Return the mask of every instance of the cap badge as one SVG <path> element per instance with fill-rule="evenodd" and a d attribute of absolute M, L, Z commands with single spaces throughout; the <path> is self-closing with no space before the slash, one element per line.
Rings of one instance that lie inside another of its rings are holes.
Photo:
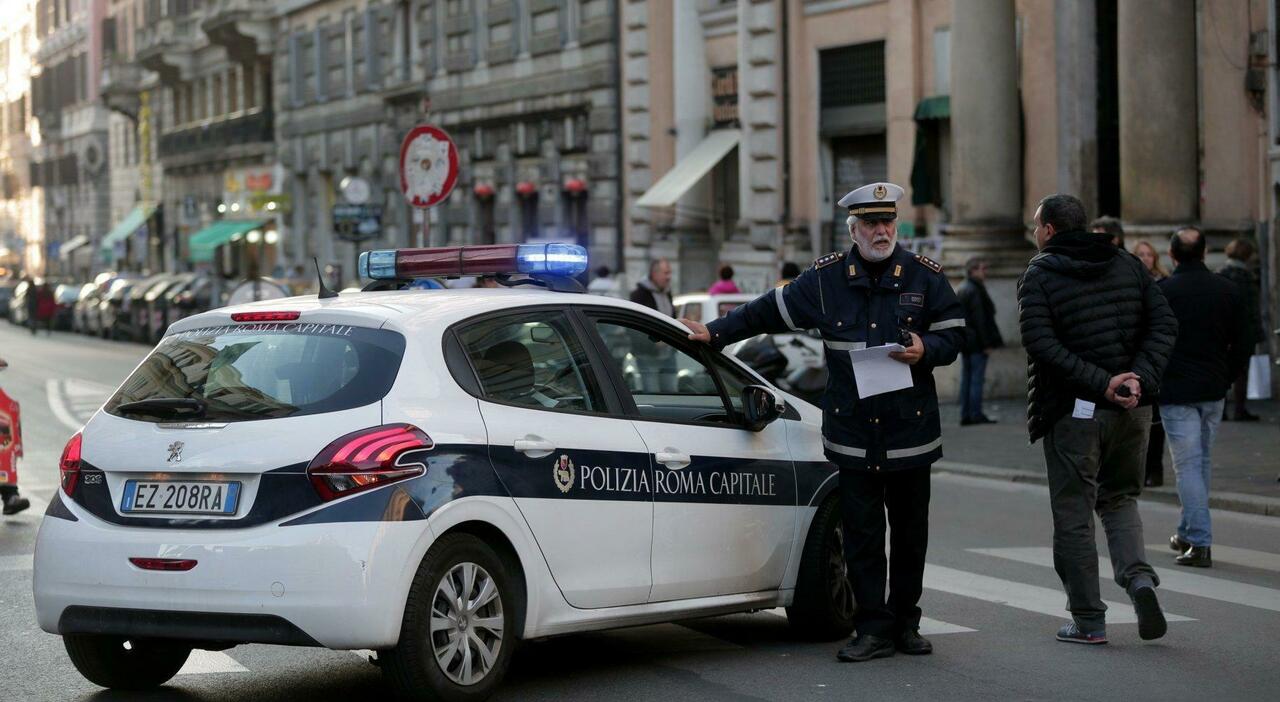
<path fill-rule="evenodd" d="M 873 192 L 874 197 L 878 200 L 882 200 L 886 197 L 887 193 L 887 188 L 882 184 L 876 186 Z"/>

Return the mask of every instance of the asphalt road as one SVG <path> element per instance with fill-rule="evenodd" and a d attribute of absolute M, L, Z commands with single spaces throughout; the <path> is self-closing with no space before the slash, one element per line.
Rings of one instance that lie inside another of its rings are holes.
<path fill-rule="evenodd" d="M 1215 512 L 1215 568 L 1191 571 L 1172 566 L 1172 553 L 1162 546 L 1177 520 L 1176 506 L 1142 503 L 1150 558 L 1162 577 L 1161 600 L 1172 619 L 1167 637 L 1156 642 L 1140 642 L 1130 606 L 1118 603 L 1110 610 L 1109 646 L 1088 647 L 1057 643 L 1052 635 L 1065 618 L 1065 601 L 1051 563 L 1047 491 L 1039 486 L 935 473 L 930 553 L 923 606 L 935 655 L 917 658 L 903 656 L 861 664 L 839 664 L 833 659 L 838 643 L 813 644 L 794 640 L 776 611 L 572 636 L 523 645 L 498 700 L 790 700 L 823 698 L 870 700 L 1203 700 L 1280 700 L 1280 667 L 1276 655 L 1280 626 L 1280 519 Z M 135 696 L 104 691 L 83 680 L 69 662 L 58 637 L 41 632 L 35 625 L 31 592 L 31 556 L 44 505 L 57 486 L 56 461 L 66 440 L 145 354 L 147 348 L 63 334 L 35 337 L 0 321 L 0 355 L 11 364 L 0 376 L 0 387 L 22 403 L 27 456 L 20 466 L 24 490 L 36 503 L 32 511 L 0 520 L 0 700 L 227 700 L 289 702 L 386 698 L 379 672 L 362 653 L 252 645 L 215 653 L 196 652 L 182 673 L 159 692 Z M 1108 579 L 1102 591 L 1108 602 L 1126 603 L 1124 593 Z"/>

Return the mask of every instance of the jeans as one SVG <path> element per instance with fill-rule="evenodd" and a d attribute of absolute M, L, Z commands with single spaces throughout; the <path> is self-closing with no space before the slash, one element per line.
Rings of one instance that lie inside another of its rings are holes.
<path fill-rule="evenodd" d="M 988 358 L 987 353 L 965 353 L 962 357 L 962 373 L 960 386 L 961 420 L 976 420 L 983 416 L 982 410 L 983 388 Z"/>
<path fill-rule="evenodd" d="M 1104 630 L 1106 606 L 1100 595 L 1098 559 L 1095 539 L 1094 512 L 1103 521 L 1116 583 L 1132 594 L 1137 588 L 1158 586 L 1158 578 L 1145 558 L 1143 531 L 1136 500 L 1142 489 L 1146 449 L 1151 422 L 1151 407 L 1141 407 L 1128 411 L 1098 408 L 1093 419 L 1077 419 L 1068 415 L 1057 421 L 1043 439 L 1054 527 L 1053 534 L 1053 562 L 1068 597 L 1068 608 L 1080 629 L 1095 633 Z"/>
<path fill-rule="evenodd" d="M 1160 410 L 1171 453 L 1181 507 L 1181 518 L 1177 530 L 1178 536 L 1194 546 L 1206 547 L 1212 544 L 1210 516 L 1208 501 L 1211 472 L 1211 448 L 1223 414 L 1224 400 L 1184 404 L 1161 405 Z"/>

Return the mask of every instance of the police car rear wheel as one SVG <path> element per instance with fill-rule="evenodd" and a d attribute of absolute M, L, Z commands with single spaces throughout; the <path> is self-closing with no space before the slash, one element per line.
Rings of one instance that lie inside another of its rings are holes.
<path fill-rule="evenodd" d="M 403 700 L 483 700 L 498 687 L 510 662 L 518 626 L 516 612 L 521 611 L 522 592 L 512 584 L 508 568 L 501 556 L 481 539 L 468 534 L 450 534 L 436 543 L 425 557 L 411 589 L 397 647 L 380 655 L 387 678 Z"/>
<path fill-rule="evenodd" d="M 192 648 L 173 642 L 149 639 L 131 639 L 121 636 L 78 634 L 68 634 L 63 637 L 65 649 L 77 670 L 89 681 L 106 688 L 125 690 L 143 690 L 155 688 L 170 680 L 184 666 Z"/>
<path fill-rule="evenodd" d="M 853 628 L 854 602 L 844 554 L 844 543 L 839 500 L 833 497 L 824 502 L 816 512 L 804 545 L 793 606 L 787 608 L 788 621 L 794 631 L 805 639 L 820 640 L 835 640 L 849 635 Z"/>

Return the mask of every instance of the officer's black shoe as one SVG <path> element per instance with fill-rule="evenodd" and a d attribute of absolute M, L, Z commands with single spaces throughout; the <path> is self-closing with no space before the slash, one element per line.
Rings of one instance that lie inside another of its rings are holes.
<path fill-rule="evenodd" d="M 920 635 L 918 629 L 910 629 L 905 631 L 896 638 L 895 643 L 896 650 L 907 655 L 927 655 L 932 653 L 933 649 L 931 643 L 927 639 Z"/>
<path fill-rule="evenodd" d="M 1169 542 L 1171 550 L 1172 550 L 1180 554 L 1184 553 L 1191 548 L 1191 544 L 1182 539 L 1181 537 L 1176 534 L 1170 537 Z"/>
<path fill-rule="evenodd" d="M 1175 564 L 1186 566 L 1202 567 L 1206 568 L 1212 566 L 1211 551 L 1211 547 L 1206 546 L 1202 547 L 1191 546 L 1187 551 L 1175 558 Z"/>
<path fill-rule="evenodd" d="M 997 420 L 991 418 L 983 414 L 976 420 L 976 423 L 981 424 L 993 424 L 998 423 Z"/>
<path fill-rule="evenodd" d="M 837 659 L 842 662 L 862 662 L 874 659 L 894 656 L 895 650 L 894 642 L 889 639 L 871 635 L 860 634 L 837 653 Z"/>
<path fill-rule="evenodd" d="M 17 494 L 13 494 L 4 499 L 2 512 L 5 516 L 16 514 L 30 507 L 30 503 L 28 499 Z"/>

